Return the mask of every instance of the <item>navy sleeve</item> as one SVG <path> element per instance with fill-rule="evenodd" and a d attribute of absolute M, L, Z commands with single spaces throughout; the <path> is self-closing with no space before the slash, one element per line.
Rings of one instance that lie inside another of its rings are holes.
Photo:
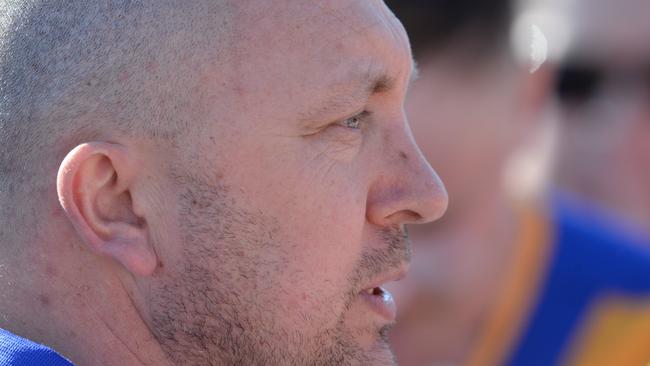
<path fill-rule="evenodd" d="M 17 336 L 0 328 L 0 366 L 73 366 L 73 364 L 52 350 L 44 346 Z"/>

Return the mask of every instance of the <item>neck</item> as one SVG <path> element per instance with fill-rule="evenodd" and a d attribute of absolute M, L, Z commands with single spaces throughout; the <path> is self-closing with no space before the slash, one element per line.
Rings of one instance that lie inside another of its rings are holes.
<path fill-rule="evenodd" d="M 0 293 L 8 295 L 0 297 L 0 327 L 36 342 L 46 345 L 78 365 L 168 365 L 169 361 L 138 311 L 138 302 L 130 289 L 136 288 L 132 279 L 113 263 L 104 262 L 95 256 L 88 255 L 84 258 L 76 258 L 93 263 L 91 272 L 81 273 L 78 267 L 60 265 L 65 261 L 55 255 L 39 256 L 27 251 L 13 262 L 23 265 L 5 265 L 1 268 L 3 277 L 12 278 L 11 282 L 2 281 Z M 109 276 L 101 277 L 96 273 L 113 273 Z"/>

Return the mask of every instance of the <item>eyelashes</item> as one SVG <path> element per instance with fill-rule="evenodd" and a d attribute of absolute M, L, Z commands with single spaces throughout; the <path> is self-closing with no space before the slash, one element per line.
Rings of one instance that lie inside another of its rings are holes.
<path fill-rule="evenodd" d="M 364 121 L 368 117 L 370 113 L 366 111 L 364 111 L 357 114 L 338 123 L 340 126 L 353 130 L 360 130 Z"/>

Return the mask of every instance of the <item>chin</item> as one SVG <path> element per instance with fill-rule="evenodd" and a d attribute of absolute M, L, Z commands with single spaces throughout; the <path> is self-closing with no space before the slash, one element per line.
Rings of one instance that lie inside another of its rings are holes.
<path fill-rule="evenodd" d="M 396 357 L 387 340 L 387 335 L 389 328 L 388 326 L 380 330 L 380 336 L 378 340 L 370 347 L 367 354 L 369 362 L 362 362 L 365 366 L 366 364 L 375 366 L 392 366 L 397 365 Z"/>
<path fill-rule="evenodd" d="M 371 351 L 369 357 L 372 361 L 369 365 L 378 366 L 393 366 L 397 365 L 396 357 L 394 353 L 391 349 L 388 343 L 384 341 L 380 341 Z"/>

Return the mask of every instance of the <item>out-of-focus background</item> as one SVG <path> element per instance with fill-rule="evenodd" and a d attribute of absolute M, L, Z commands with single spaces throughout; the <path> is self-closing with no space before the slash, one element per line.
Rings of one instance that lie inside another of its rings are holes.
<path fill-rule="evenodd" d="M 399 306 L 398 322 L 390 337 L 401 366 L 461 365 L 524 365 L 644 366 L 650 363 L 650 6 L 649 0 L 386 0 L 409 34 L 420 75 L 409 92 L 406 107 L 413 134 L 426 157 L 445 183 L 451 202 L 446 217 L 430 225 L 409 228 L 415 254 L 408 278 L 390 288 Z"/>

